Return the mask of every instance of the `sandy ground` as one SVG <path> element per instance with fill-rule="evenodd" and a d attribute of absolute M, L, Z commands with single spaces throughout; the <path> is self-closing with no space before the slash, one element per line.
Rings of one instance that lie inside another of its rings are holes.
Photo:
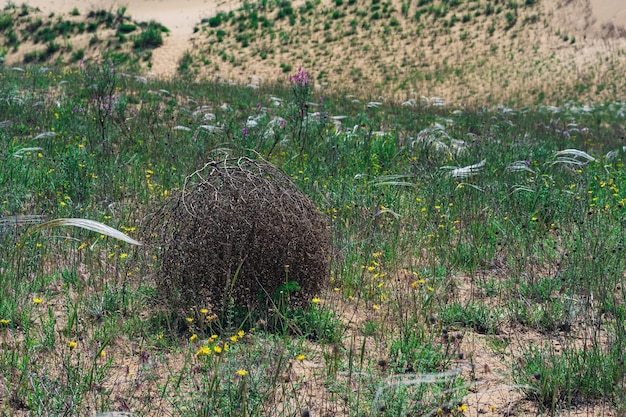
<path fill-rule="evenodd" d="M 76 8 L 82 13 L 97 9 L 107 9 L 113 11 L 126 6 L 127 12 L 134 20 L 143 21 L 155 20 L 167 27 L 171 32 L 165 40 L 164 46 L 154 51 L 152 72 L 159 76 L 170 76 L 174 74 L 178 63 L 184 52 L 192 48 L 190 39 L 194 28 L 203 18 L 211 17 L 220 11 L 227 11 L 237 8 L 242 0 L 81 0 L 23 0 L 27 5 L 40 8 L 44 12 L 66 13 Z M 571 0 L 580 6 L 592 10 L 593 28 L 600 28 L 608 22 L 622 27 L 626 22 L 626 0 Z M 563 6 L 559 0 L 541 0 L 544 5 L 557 11 Z M 7 4 L 9 0 L 2 0 L 3 5 Z"/>
<path fill-rule="evenodd" d="M 102 9 L 115 11 L 123 7 L 127 9 L 126 14 L 138 21 L 149 21 L 154 20 L 162 24 L 170 30 L 170 34 L 165 40 L 164 46 L 154 51 L 152 72 L 160 76 L 169 76 L 174 74 L 179 60 L 183 53 L 191 47 L 189 39 L 193 33 L 194 26 L 204 18 L 211 17 L 221 11 L 228 11 L 238 7 L 241 2 L 237 0 L 112 0 L 26 0 L 22 2 L 13 1 L 14 5 L 24 3 L 32 7 L 36 7 L 47 13 L 69 13 L 76 7 L 82 15 L 92 10 L 98 10 Z M 5 6 L 9 1 L 3 0 Z"/>
<path fill-rule="evenodd" d="M 626 1 L 622 0 L 589 0 L 590 2 L 594 17 L 596 17 L 599 22 L 612 22 L 616 24 L 623 25 L 626 23 Z"/>
<path fill-rule="evenodd" d="M 27 5 L 40 8 L 43 12 L 52 12 L 67 13 L 76 8 L 82 13 L 94 10 L 104 9 L 113 11 L 126 6 L 127 12 L 134 20 L 144 21 L 155 20 L 166 26 L 176 35 L 183 34 L 188 36 L 192 33 L 194 25 L 198 23 L 202 18 L 211 17 L 219 11 L 228 10 L 237 5 L 240 1 L 226 0 L 178 0 L 174 1 L 158 0 L 24 0 Z"/>

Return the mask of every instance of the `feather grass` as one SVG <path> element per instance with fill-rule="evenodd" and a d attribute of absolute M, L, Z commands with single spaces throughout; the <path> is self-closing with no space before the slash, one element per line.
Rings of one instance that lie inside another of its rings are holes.
<path fill-rule="evenodd" d="M 419 384 L 433 384 L 444 383 L 450 380 L 450 378 L 456 378 L 463 370 L 463 368 L 458 368 L 438 373 L 424 374 L 415 374 L 391 375 L 381 382 L 377 390 L 371 407 L 372 415 L 376 415 L 375 411 L 378 410 L 378 405 L 380 397 L 386 388 L 391 388 L 402 385 L 407 386 Z M 443 396 L 443 395 L 469 387 L 469 383 L 464 385 L 439 392 L 437 394 Z M 436 413 L 436 409 L 431 413 L 429 415 Z"/>
<path fill-rule="evenodd" d="M 513 162 L 506 167 L 506 170 L 509 171 L 513 172 L 526 171 L 535 174 L 535 171 L 530 168 L 529 169 L 528 162 L 524 160 L 519 160 L 521 161 L 517 161 Z"/>
<path fill-rule="evenodd" d="M 39 147 L 25 147 L 27 148 L 22 148 L 13 153 L 13 157 L 18 158 L 23 158 L 24 154 L 28 153 L 29 152 L 36 152 L 43 151 L 43 148 Z"/>
<path fill-rule="evenodd" d="M 580 167 L 596 161 L 596 159 L 585 152 L 575 149 L 564 149 L 566 150 L 559 151 L 555 153 L 556 159 L 549 165 L 553 166 L 557 164 Z"/>
<path fill-rule="evenodd" d="M 93 220 L 77 218 L 59 218 L 38 224 L 28 230 L 27 236 L 35 232 L 57 227 L 70 226 L 77 227 L 111 237 L 135 245 L 141 246 L 142 244 L 116 229 L 99 222 Z"/>
<path fill-rule="evenodd" d="M 43 220 L 43 216 L 37 215 L 14 215 L 0 218 L 0 235 L 6 232 L 10 229 L 12 229 L 26 225 L 37 224 Z"/>
<path fill-rule="evenodd" d="M 33 138 L 36 140 L 48 138 L 55 137 L 57 133 L 53 132 L 49 131 L 50 132 L 45 132 L 40 134 Z"/>
<path fill-rule="evenodd" d="M 439 169 L 446 169 L 450 170 L 449 176 L 456 178 L 466 178 L 478 174 L 486 164 L 486 159 L 484 159 L 478 163 L 468 166 L 464 167 L 460 167 L 444 166 Z"/>

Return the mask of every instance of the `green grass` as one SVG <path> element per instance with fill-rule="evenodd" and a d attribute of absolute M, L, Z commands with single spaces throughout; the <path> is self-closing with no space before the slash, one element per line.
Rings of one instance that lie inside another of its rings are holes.
<path fill-rule="evenodd" d="M 623 346 L 625 338 L 624 248 L 626 208 L 624 157 L 619 129 L 624 122 L 624 103 L 598 104 L 588 109 L 572 104 L 559 108 L 496 109 L 411 106 L 364 97 L 359 101 L 340 93 L 318 96 L 308 85 L 262 84 L 256 89 L 180 79 L 143 82 L 138 76 L 119 76 L 114 61 L 61 72 L 30 67 L 21 72 L 0 68 L 0 159 L 0 295 L 0 382 L 9 395 L 0 400 L 0 411 L 10 416 L 28 408 L 33 414 L 77 414 L 128 407 L 136 416 L 163 412 L 180 415 L 294 415 L 307 410 L 345 415 L 461 414 L 465 408 L 504 411 L 508 403 L 484 404 L 471 393 L 484 389 L 474 370 L 485 357 L 475 341 L 491 346 L 529 404 L 541 413 L 567 412 L 592 403 L 599 411 L 623 410 Z M 308 308 L 292 312 L 279 302 L 274 315 L 258 316 L 248 310 L 224 319 L 200 308 L 182 315 L 159 306 L 148 262 L 139 249 L 83 229 L 50 230 L 24 234 L 29 225 L 2 221 L 16 215 L 93 219 L 140 239 L 143 219 L 183 187 L 184 178 L 213 157 L 219 147 L 235 156 L 262 157 L 279 166 L 311 198 L 330 221 L 333 237 L 331 281 Z M 279 8 L 286 18 L 295 12 L 286 3 Z M 557 351 L 551 343 L 557 339 L 563 347 Z M 540 340 L 529 350 L 529 338 Z"/>

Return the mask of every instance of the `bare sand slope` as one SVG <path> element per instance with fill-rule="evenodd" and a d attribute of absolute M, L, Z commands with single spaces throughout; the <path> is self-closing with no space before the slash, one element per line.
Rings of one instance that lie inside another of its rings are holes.
<path fill-rule="evenodd" d="M 591 5 L 592 11 L 595 18 L 600 22 L 611 22 L 617 25 L 626 25 L 626 1 L 622 0 L 589 0 Z"/>
<path fill-rule="evenodd" d="M 220 11 L 227 11 L 237 8 L 243 0 L 68 0 L 23 0 L 30 6 L 39 8 L 44 12 L 68 13 L 76 7 L 81 14 L 91 10 L 106 9 L 113 12 L 125 6 L 128 14 L 136 21 L 147 21 L 154 20 L 166 26 L 171 32 L 165 39 L 164 46 L 155 50 L 152 59 L 153 64 L 151 72 L 158 76 L 166 77 L 175 74 L 178 63 L 184 52 L 192 48 L 191 38 L 195 27 L 203 18 L 211 17 Z M 588 33 L 592 39 L 601 39 L 607 31 L 619 32 L 618 37 L 626 36 L 626 0 L 538 0 L 540 5 L 546 10 L 556 28 L 562 27 L 565 33 L 573 29 L 578 39 L 587 38 Z M 585 47 L 579 42 L 583 49 L 577 52 L 581 60 L 588 56 L 595 56 L 598 46 L 588 43 Z M 9 4 L 9 0 L 0 0 L 3 5 Z M 13 0 L 13 4 L 21 3 Z"/>
<path fill-rule="evenodd" d="M 154 20 L 162 24 L 170 30 L 170 34 L 165 39 L 164 46 L 154 51 L 152 72 L 160 76 L 169 76 L 174 74 L 179 60 L 185 51 L 190 48 L 189 39 L 193 33 L 194 26 L 204 18 L 213 16 L 220 11 L 228 11 L 234 9 L 240 4 L 240 0 L 88 0 L 25 0 L 24 3 L 32 7 L 36 7 L 47 13 L 69 13 L 76 7 L 81 14 L 94 10 L 106 9 L 114 12 L 123 7 L 127 8 L 126 14 L 138 21 L 149 21 Z M 2 0 L 5 5 L 9 2 Z"/>

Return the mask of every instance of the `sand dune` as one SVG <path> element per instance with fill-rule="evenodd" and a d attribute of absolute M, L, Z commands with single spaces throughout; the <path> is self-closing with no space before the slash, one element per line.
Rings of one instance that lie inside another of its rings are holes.
<path fill-rule="evenodd" d="M 594 17 L 601 23 L 610 22 L 621 25 L 626 25 L 626 1 L 622 0 L 588 0 L 590 3 Z"/>
<path fill-rule="evenodd" d="M 597 77 L 604 73 L 598 63 L 608 55 L 619 56 L 615 53 L 626 44 L 626 0 L 537 0 L 542 14 L 551 27 L 531 34 L 531 38 L 526 41 L 536 45 L 545 56 L 555 54 L 560 62 L 571 64 L 573 77 L 587 68 L 597 68 Z M 194 28 L 204 18 L 214 16 L 217 12 L 233 10 L 240 6 L 244 0 L 35 0 L 23 0 L 27 5 L 41 9 L 45 13 L 68 13 L 76 7 L 82 15 L 92 10 L 106 9 L 114 12 L 122 7 L 126 7 L 126 14 L 136 21 L 147 21 L 154 20 L 166 26 L 171 32 L 165 37 L 163 46 L 153 51 L 150 72 L 158 76 L 168 77 L 175 74 L 180 60 L 186 51 L 198 47 L 199 42 L 193 43 Z M 267 66 L 266 62 L 256 63 L 251 59 L 249 66 L 241 66 L 235 69 L 229 68 L 226 62 L 223 66 L 226 78 L 242 79 L 253 74 L 267 80 L 276 74 L 276 67 Z M 439 86 L 434 95 L 445 95 L 447 91 Z M 550 84 L 555 82 L 548 74 L 542 82 Z M 564 43 L 565 34 L 572 40 L 571 44 Z M 447 45 L 448 50 L 457 50 L 456 45 Z M 9 0 L 0 0 L 0 4 L 8 4 Z M 286 55 L 282 59 L 289 61 L 291 55 Z M 356 65 L 368 66 L 365 61 Z M 426 50 L 423 55 L 428 56 L 430 51 Z M 489 87 L 479 83 L 478 87 Z M 12 4 L 22 4 L 14 0 Z M 509 41 L 502 37 L 503 42 Z"/>
<path fill-rule="evenodd" d="M 102 9 L 115 11 L 123 7 L 127 9 L 126 14 L 138 21 L 149 21 L 154 20 L 162 24 L 170 30 L 170 34 L 165 40 L 164 46 L 154 51 L 152 72 L 161 76 L 171 75 L 175 72 L 178 61 L 185 51 L 190 48 L 189 38 L 193 32 L 194 26 L 204 18 L 214 16 L 217 12 L 232 10 L 240 4 L 240 0 L 179 0 L 175 1 L 161 0 L 27 0 L 23 2 L 32 7 L 36 7 L 47 13 L 70 13 L 75 7 L 82 13 Z"/>
<path fill-rule="evenodd" d="M 143 21 L 155 20 L 166 26 L 174 33 L 182 33 L 191 34 L 195 24 L 205 17 L 209 17 L 221 10 L 229 10 L 240 2 L 232 0 L 180 0 L 174 1 L 156 0 L 48 0 L 27 0 L 23 2 L 30 6 L 39 8 L 45 12 L 51 12 L 68 13 L 75 8 L 84 13 L 91 10 L 104 9 L 114 11 L 122 7 L 126 7 L 127 13 L 136 20 Z"/>

